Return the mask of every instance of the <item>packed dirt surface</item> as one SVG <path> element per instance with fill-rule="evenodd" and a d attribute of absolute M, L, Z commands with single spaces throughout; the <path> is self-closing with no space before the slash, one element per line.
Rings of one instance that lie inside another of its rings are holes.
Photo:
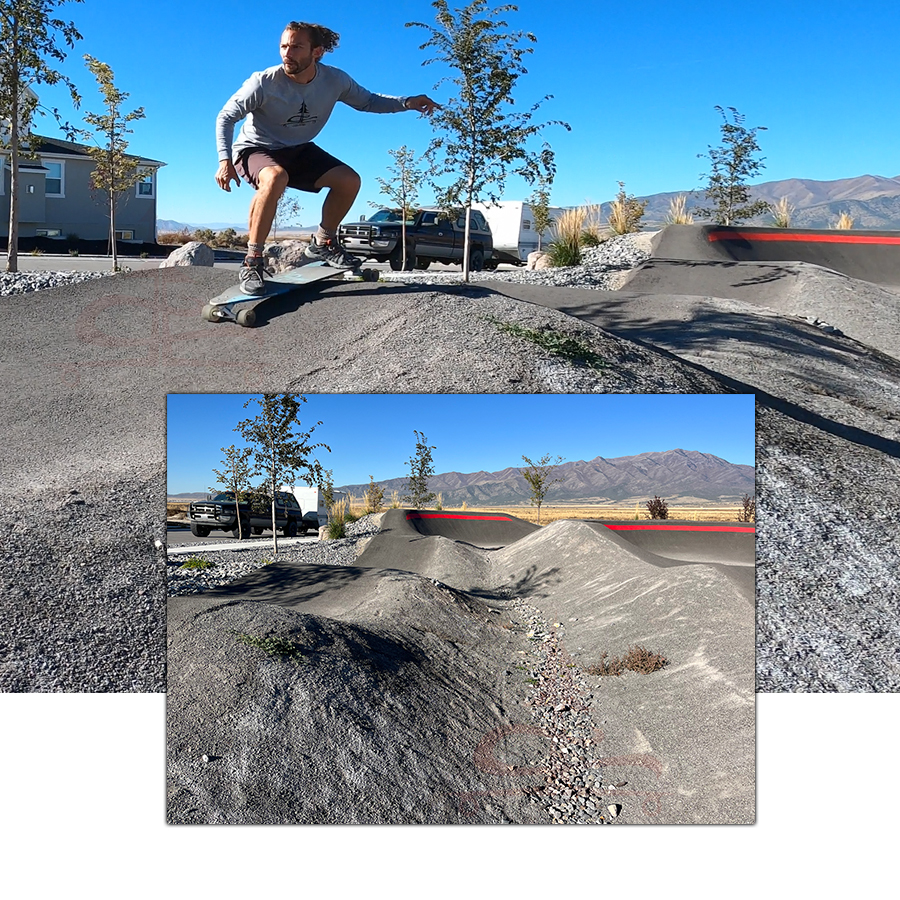
<path fill-rule="evenodd" d="M 567 520 L 539 529 L 522 522 L 461 523 L 469 530 L 456 538 L 409 529 L 404 510 L 391 510 L 354 567 L 274 563 L 245 578 L 205 593 L 169 599 L 168 736 L 168 818 L 171 823 L 749 823 L 755 817 L 754 624 L 752 593 L 727 571 L 740 567 L 752 574 L 752 533 L 732 566 L 678 562 L 649 553 L 601 525 Z M 664 652 L 670 663 L 656 672 L 601 676 L 588 671 L 607 655 L 619 657 L 635 644 Z M 697 547 L 709 543 L 694 531 Z"/>
<path fill-rule="evenodd" d="M 492 282 L 478 286 L 412 284 L 330 284 L 261 304 L 256 329 L 203 323 L 200 306 L 234 280 L 231 271 L 186 268 L 146 271 L 0 300 L 7 325 L 0 336 L 7 449 L 0 466 L 4 541 L 0 619 L 0 689 L 29 691 L 164 690 L 164 562 L 156 541 L 164 540 L 165 393 L 198 391 L 409 392 L 751 392 L 757 395 L 759 691 L 894 691 L 900 689 L 896 573 L 900 568 L 900 540 L 893 525 L 900 502 L 900 350 L 897 346 L 897 288 L 854 279 L 816 265 L 749 263 L 723 268 L 721 260 L 703 259 L 668 267 L 654 257 L 617 293 Z M 678 269 L 678 284 L 651 280 Z M 544 350 L 525 335 L 543 337 Z"/>

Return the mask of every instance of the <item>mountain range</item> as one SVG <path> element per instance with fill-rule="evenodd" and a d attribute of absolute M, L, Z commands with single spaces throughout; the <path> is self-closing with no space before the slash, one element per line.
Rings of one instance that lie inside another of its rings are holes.
<path fill-rule="evenodd" d="M 599 456 L 591 460 L 562 463 L 550 476 L 561 480 L 550 488 L 545 501 L 548 505 L 565 502 L 621 504 L 632 503 L 658 496 L 668 501 L 694 505 L 736 503 L 744 494 L 755 495 L 755 471 L 753 466 L 734 464 L 708 453 L 675 449 L 608 459 Z M 521 467 L 509 467 L 500 471 L 467 473 L 451 472 L 438 474 L 429 479 L 429 491 L 441 494 L 444 506 L 460 507 L 464 501 L 470 506 L 508 506 L 528 504 L 531 492 Z M 407 477 L 376 482 L 384 489 L 387 501 L 396 489 L 402 498 L 407 488 Z M 367 484 L 343 485 L 337 489 L 360 497 L 368 488 Z"/>
<path fill-rule="evenodd" d="M 790 225 L 800 228 L 832 228 L 841 213 L 846 212 L 854 218 L 854 228 L 889 230 L 900 230 L 900 176 L 892 177 L 863 175 L 857 177 L 828 181 L 793 179 L 765 182 L 750 187 L 751 200 L 761 199 L 774 205 L 783 197 L 794 207 Z M 665 224 L 671 200 L 681 194 L 687 195 L 687 211 L 709 205 L 701 188 L 643 196 L 636 199 L 648 201 L 641 224 L 646 228 Z M 768 213 L 744 223 L 750 225 L 772 225 L 772 216 Z M 695 216 L 695 222 L 709 221 Z"/>

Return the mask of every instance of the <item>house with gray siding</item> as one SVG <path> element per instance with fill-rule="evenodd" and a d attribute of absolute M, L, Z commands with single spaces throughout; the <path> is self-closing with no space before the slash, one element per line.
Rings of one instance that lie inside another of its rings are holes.
<path fill-rule="evenodd" d="M 67 240 L 106 240 L 109 235 L 108 199 L 106 192 L 92 189 L 90 179 L 94 166 L 86 145 L 35 135 L 31 140 L 32 156 L 20 156 L 19 238 L 46 237 Z M 166 163 L 137 156 L 144 178 L 120 199 L 116 211 L 116 233 L 121 242 L 156 242 L 157 172 Z M 10 153 L 1 149 L 2 173 L 0 180 L 0 238 L 8 238 L 11 182 Z"/>

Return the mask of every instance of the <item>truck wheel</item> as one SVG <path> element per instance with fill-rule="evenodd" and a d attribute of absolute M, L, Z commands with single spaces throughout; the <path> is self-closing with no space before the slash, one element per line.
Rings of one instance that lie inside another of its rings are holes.
<path fill-rule="evenodd" d="M 296 537 L 298 528 L 297 527 L 297 523 L 295 519 L 290 519 L 284 528 L 283 533 L 285 537 L 289 537 L 291 538 Z"/>
<path fill-rule="evenodd" d="M 478 249 L 472 249 L 470 253 L 469 266 L 471 271 L 479 272 L 484 269 L 484 255 L 482 250 Z"/>
<path fill-rule="evenodd" d="M 252 529 L 252 533 L 256 535 L 260 535 L 262 534 L 264 529 L 261 527 L 253 527 Z"/>
<path fill-rule="evenodd" d="M 415 255 L 412 247 L 407 246 L 407 254 L 405 264 L 401 261 L 402 251 L 402 245 L 398 245 L 388 258 L 390 268 L 394 271 L 411 271 L 415 264 Z"/>
<path fill-rule="evenodd" d="M 210 534 L 211 528 L 208 526 L 196 524 L 192 523 L 190 527 L 191 532 L 194 536 L 201 537 L 206 537 Z"/>
<path fill-rule="evenodd" d="M 242 533 L 244 537 L 248 537 L 252 531 L 248 522 L 242 522 L 239 530 L 237 522 L 231 531 L 234 538 L 238 539 Z"/>
<path fill-rule="evenodd" d="M 426 270 L 429 268 L 431 261 L 430 259 L 416 258 L 415 269 L 420 270 Z"/>

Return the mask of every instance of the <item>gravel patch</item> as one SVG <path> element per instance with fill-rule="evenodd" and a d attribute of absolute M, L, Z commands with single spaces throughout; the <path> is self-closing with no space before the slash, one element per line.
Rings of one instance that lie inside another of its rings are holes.
<path fill-rule="evenodd" d="M 57 271 L 33 272 L 0 273 L 0 296 L 7 296 L 79 284 L 114 274 L 110 272 L 95 272 L 77 271 L 69 272 Z"/>
<path fill-rule="evenodd" d="M 650 243 L 655 232 L 616 236 L 596 247 L 584 248 L 582 263 L 577 266 L 537 270 L 511 269 L 470 273 L 470 282 L 504 281 L 514 283 L 542 285 L 557 287 L 579 287 L 603 290 L 614 290 L 620 287 L 627 273 L 650 257 Z M 409 272 L 388 272 L 381 275 L 382 280 L 431 285 L 460 283 L 463 279 L 462 272 L 430 272 L 426 270 Z"/>
<path fill-rule="evenodd" d="M 215 551 L 199 550 L 190 557 L 179 555 L 168 560 L 166 565 L 167 593 L 171 596 L 200 593 L 222 586 L 241 578 L 274 561 L 275 555 L 268 541 L 264 547 Z M 347 526 L 348 538 L 321 541 L 279 548 L 277 556 L 279 562 L 341 566 L 352 566 L 369 537 L 378 532 L 378 516 L 368 514 Z M 185 567 L 186 560 L 195 558 L 211 562 L 213 567 L 203 569 Z"/>

